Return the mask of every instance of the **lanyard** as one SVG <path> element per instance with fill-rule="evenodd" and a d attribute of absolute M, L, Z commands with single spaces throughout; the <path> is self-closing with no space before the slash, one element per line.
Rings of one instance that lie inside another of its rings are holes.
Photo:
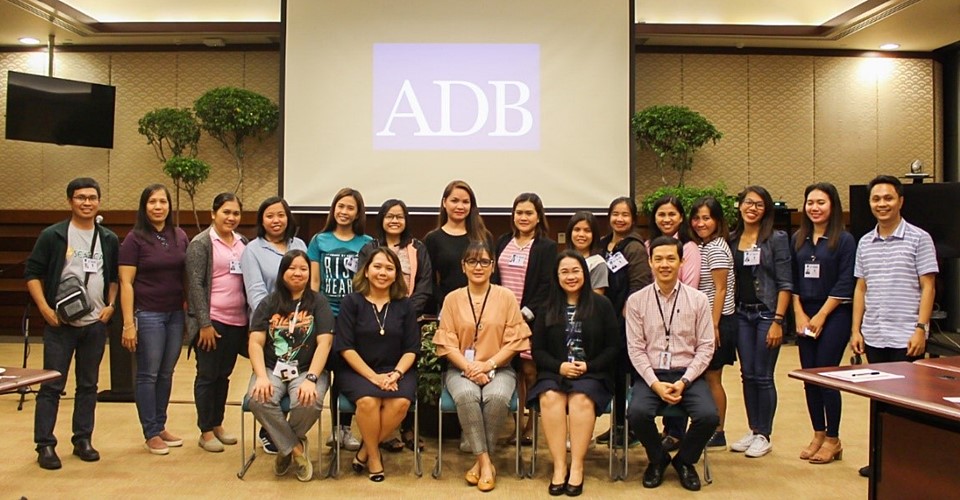
<path fill-rule="evenodd" d="M 676 290 L 676 295 L 674 299 L 674 307 L 671 308 L 671 312 L 669 324 L 666 321 L 659 297 L 660 292 L 655 289 L 653 290 L 662 322 L 665 330 L 667 351 L 669 352 L 670 338 L 673 320 L 677 309 L 677 304 L 681 290 L 678 288 Z M 674 286 L 679 287 L 681 283 L 677 282 Z"/>
<path fill-rule="evenodd" d="M 474 339 L 472 345 L 475 346 L 477 341 L 480 330 L 483 328 L 482 322 L 482 318 L 492 286 L 489 284 L 483 300 L 479 316 L 477 315 L 469 289 L 467 289 L 468 299 L 470 303 L 470 309 L 473 315 L 475 327 Z"/>
<path fill-rule="evenodd" d="M 289 321 L 288 330 L 291 339 L 295 338 L 294 334 L 297 322 L 297 320 L 302 299 L 297 302 L 293 315 Z M 295 358 L 303 346 L 307 339 L 306 335 L 303 340 L 292 352 L 288 351 L 286 355 L 281 358 L 282 361 L 287 362 Z"/>

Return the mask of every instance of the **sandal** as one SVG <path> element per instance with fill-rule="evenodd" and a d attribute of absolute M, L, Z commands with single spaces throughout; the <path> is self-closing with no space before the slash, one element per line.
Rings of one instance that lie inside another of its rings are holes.
<path fill-rule="evenodd" d="M 412 451 L 414 450 L 413 432 L 408 433 L 402 433 L 401 437 L 404 446 L 408 449 Z M 422 438 L 418 440 L 420 452 L 424 450 L 424 442 Z"/>
<path fill-rule="evenodd" d="M 379 448 L 385 451 L 392 453 L 398 453 L 403 451 L 404 447 L 404 443 L 400 440 L 396 438 L 392 438 L 379 444 Z"/>

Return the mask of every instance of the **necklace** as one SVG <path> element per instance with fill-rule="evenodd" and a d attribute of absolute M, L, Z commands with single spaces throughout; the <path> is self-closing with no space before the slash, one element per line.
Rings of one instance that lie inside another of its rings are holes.
<path fill-rule="evenodd" d="M 384 327 L 389 308 L 389 302 L 387 302 L 384 308 L 383 320 L 381 320 L 380 316 L 375 304 L 370 304 L 373 308 L 375 314 L 375 318 L 379 327 L 379 333 L 381 336 L 385 335 L 385 329 Z"/>

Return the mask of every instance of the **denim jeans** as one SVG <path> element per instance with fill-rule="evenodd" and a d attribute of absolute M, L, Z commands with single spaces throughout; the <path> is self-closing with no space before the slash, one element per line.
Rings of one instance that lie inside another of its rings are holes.
<path fill-rule="evenodd" d="M 76 386 L 72 427 L 72 442 L 76 443 L 79 439 L 90 439 L 93 431 L 100 363 L 105 349 L 107 325 L 97 321 L 89 325 L 81 327 L 62 325 L 57 327 L 45 326 L 43 340 L 44 348 L 43 369 L 59 371 L 63 376 L 57 379 L 41 384 L 36 400 L 34 438 L 38 448 L 44 446 L 56 446 L 57 440 L 54 434 L 61 393 L 66 385 L 66 378 L 72 359 L 76 356 L 76 366 L 75 370 Z"/>
<path fill-rule="evenodd" d="M 136 352 L 137 368 L 135 398 L 140 422 L 146 439 L 160 435 L 165 428 L 172 383 L 173 372 L 181 352 L 184 324 L 184 312 L 179 310 L 170 312 L 137 311 L 135 315 L 137 322 L 137 347 Z"/>
<path fill-rule="evenodd" d="M 197 424 L 201 432 L 207 432 L 222 425 L 229 386 L 229 378 L 233 371 L 241 346 L 247 339 L 248 326 L 234 326 L 212 321 L 213 329 L 222 336 L 217 339 L 215 348 L 209 352 L 196 347 L 197 373 L 194 385 L 194 394 L 198 417 Z"/>
<path fill-rule="evenodd" d="M 780 347 L 769 349 L 766 344 L 767 333 L 773 323 L 774 313 L 765 308 L 760 311 L 747 311 L 738 308 L 737 315 L 739 324 L 737 350 L 741 365 L 742 384 L 749 427 L 755 432 L 769 437 L 772 432 L 772 426 L 777 404 L 777 395 L 774 379 L 774 372 Z"/>

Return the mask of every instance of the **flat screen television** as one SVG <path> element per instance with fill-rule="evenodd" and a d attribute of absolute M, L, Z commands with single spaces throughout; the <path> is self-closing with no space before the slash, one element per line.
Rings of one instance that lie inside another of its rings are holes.
<path fill-rule="evenodd" d="M 904 184 L 904 203 L 901 214 L 904 219 L 928 232 L 933 240 L 939 259 L 948 259 L 960 257 L 960 226 L 957 222 L 957 205 L 960 200 L 960 183 L 952 182 L 938 183 Z M 869 195 L 866 185 L 851 185 L 849 189 L 850 211 L 850 232 L 858 239 L 876 226 L 876 222 L 869 208 Z"/>
<path fill-rule="evenodd" d="M 112 148 L 114 140 L 115 104 L 116 88 L 112 86 L 9 71 L 6 98 L 6 139 L 65 145 L 72 145 L 105 148 Z"/>

